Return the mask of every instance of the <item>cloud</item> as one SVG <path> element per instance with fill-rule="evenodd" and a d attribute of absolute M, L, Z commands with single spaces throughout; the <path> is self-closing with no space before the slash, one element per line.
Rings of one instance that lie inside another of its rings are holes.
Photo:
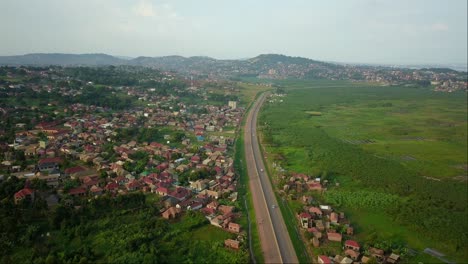
<path fill-rule="evenodd" d="M 145 17 L 153 17 L 155 16 L 155 12 L 152 3 L 146 0 L 142 0 L 134 7 L 134 11 L 138 16 Z"/>
<path fill-rule="evenodd" d="M 436 31 L 439 32 L 444 31 L 448 31 L 449 29 L 448 25 L 444 23 L 435 23 L 430 26 L 432 27 L 430 27 L 432 31 Z"/>
<path fill-rule="evenodd" d="M 136 15 L 140 17 L 152 18 L 163 19 L 181 19 L 180 15 L 176 12 L 172 6 L 166 3 L 165 4 L 157 5 L 153 5 L 152 1 L 146 0 L 141 0 L 139 3 L 134 6 L 133 10 Z"/>

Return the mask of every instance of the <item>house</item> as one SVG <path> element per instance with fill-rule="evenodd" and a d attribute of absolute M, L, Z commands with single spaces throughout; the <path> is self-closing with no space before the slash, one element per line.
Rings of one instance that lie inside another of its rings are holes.
<path fill-rule="evenodd" d="M 361 259 L 361 263 L 366 264 L 370 261 L 370 258 L 366 256 L 363 256 Z"/>
<path fill-rule="evenodd" d="M 317 261 L 317 263 L 322 264 L 332 264 L 332 262 L 328 256 L 323 255 L 319 255 Z"/>
<path fill-rule="evenodd" d="M 398 262 L 400 260 L 400 256 L 396 254 L 392 253 L 387 259 L 386 262 L 389 263 L 393 264 Z"/>
<path fill-rule="evenodd" d="M 310 213 L 316 216 L 321 217 L 322 217 L 323 213 L 321 209 L 317 207 L 310 207 L 309 209 L 309 213 Z"/>
<path fill-rule="evenodd" d="M 313 247 L 317 247 L 316 248 L 320 246 L 320 242 L 318 238 L 314 236 L 311 240 L 312 240 L 312 243 Z"/>
<path fill-rule="evenodd" d="M 162 213 L 163 218 L 168 219 L 173 219 L 177 217 L 180 214 L 181 210 L 180 208 L 175 208 L 177 207 L 172 206 Z"/>
<path fill-rule="evenodd" d="M 334 212 L 333 211 L 330 215 L 330 222 L 336 224 L 338 223 L 338 214 Z"/>
<path fill-rule="evenodd" d="M 346 257 L 347 256 L 351 258 L 351 259 L 356 260 L 359 258 L 360 254 L 360 253 L 351 249 L 346 249 L 344 253 Z"/>
<path fill-rule="evenodd" d="M 220 204 L 216 201 L 213 201 L 206 206 L 206 207 L 214 210 L 218 210 L 217 209 L 219 205 Z"/>
<path fill-rule="evenodd" d="M 52 174 L 53 173 L 46 175 L 41 174 L 35 177 L 39 178 L 37 179 L 45 180 L 47 185 L 52 187 L 56 187 L 59 185 L 59 181 L 60 173 L 56 173 Z"/>
<path fill-rule="evenodd" d="M 22 189 L 14 194 L 14 199 L 16 204 L 23 200 L 27 199 L 31 201 L 34 201 L 34 190 L 26 187 Z"/>
<path fill-rule="evenodd" d="M 117 183 L 114 182 L 110 182 L 103 188 L 107 191 L 112 192 L 116 192 L 118 190 L 119 186 Z"/>
<path fill-rule="evenodd" d="M 224 243 L 226 247 L 232 248 L 235 249 L 239 249 L 239 246 L 240 242 L 236 240 L 230 239 L 226 239 Z"/>
<path fill-rule="evenodd" d="M 231 232 L 235 233 L 239 233 L 240 231 L 240 225 L 236 223 L 230 222 L 228 225 L 228 230 Z"/>
<path fill-rule="evenodd" d="M 63 162 L 61 158 L 45 158 L 38 161 L 38 170 L 43 171 L 49 171 L 54 169 L 58 169 L 60 164 Z"/>
<path fill-rule="evenodd" d="M 90 188 L 90 192 L 93 196 L 94 195 L 98 196 L 102 194 L 103 190 L 103 189 L 96 185 L 94 185 Z"/>
<path fill-rule="evenodd" d="M 66 176 L 70 176 L 77 173 L 84 171 L 88 170 L 87 169 L 81 166 L 77 166 L 75 167 L 71 167 L 64 170 L 64 172 Z"/>
<path fill-rule="evenodd" d="M 74 196 L 85 196 L 86 194 L 86 189 L 82 187 L 77 187 L 79 188 L 74 188 L 69 190 L 69 195 Z"/>
<path fill-rule="evenodd" d="M 354 261 L 351 259 L 347 257 L 345 257 L 338 263 L 343 264 L 352 264 Z"/>
<path fill-rule="evenodd" d="M 163 187 L 160 187 L 156 189 L 156 193 L 162 196 L 164 196 L 168 194 L 169 192 L 167 188 Z"/>
<path fill-rule="evenodd" d="M 193 211 L 201 209 L 203 206 L 203 204 L 201 202 L 197 201 L 191 201 L 190 205 L 187 206 L 187 210 L 193 210 Z"/>
<path fill-rule="evenodd" d="M 355 251 L 359 251 L 360 250 L 360 246 L 359 243 L 353 240 L 346 240 L 345 243 L 345 248 L 350 249 Z"/>
<path fill-rule="evenodd" d="M 312 218 L 310 214 L 305 212 L 303 212 L 299 214 L 299 217 L 301 222 L 301 226 L 304 228 L 309 228 L 309 220 Z"/>
<path fill-rule="evenodd" d="M 342 239 L 342 235 L 340 233 L 332 232 L 328 232 L 327 235 L 328 240 L 330 241 L 341 242 Z"/>
<path fill-rule="evenodd" d="M 174 190 L 174 191 L 169 193 L 169 195 L 179 200 L 179 201 L 183 201 L 187 199 L 190 195 L 190 193 L 187 189 L 180 187 L 179 187 Z"/>
<path fill-rule="evenodd" d="M 210 224 L 218 227 L 222 227 L 223 223 L 223 216 L 221 215 L 219 215 L 215 217 L 210 220 Z"/>
<path fill-rule="evenodd" d="M 383 261 L 384 257 L 384 250 L 375 248 L 374 247 L 370 247 L 368 250 L 371 256 L 376 258 L 377 260 L 382 261 Z"/>
<path fill-rule="evenodd" d="M 315 225 L 317 229 L 321 231 L 325 230 L 325 228 L 322 220 L 315 220 Z"/>
<path fill-rule="evenodd" d="M 135 191 L 140 189 L 141 188 L 141 184 L 137 180 L 133 180 L 129 182 L 126 185 L 127 190 L 130 191 Z"/>
<path fill-rule="evenodd" d="M 179 201 L 175 198 L 170 196 L 167 196 L 167 200 L 166 198 L 163 202 L 163 204 L 165 208 L 169 208 L 173 206 L 176 206 Z"/>
<path fill-rule="evenodd" d="M 218 208 L 219 211 L 221 211 L 223 215 L 226 215 L 233 212 L 235 207 L 234 206 L 220 205 Z"/>

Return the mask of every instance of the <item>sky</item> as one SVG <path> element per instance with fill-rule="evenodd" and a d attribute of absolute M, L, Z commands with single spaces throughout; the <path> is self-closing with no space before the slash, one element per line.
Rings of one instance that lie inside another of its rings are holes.
<path fill-rule="evenodd" d="M 321 0 L 239 0 L 233 1 L 213 0 L 0 0 L 0 55 L 20 55 L 30 53 L 103 53 L 128 57 L 177 55 L 188 56 L 208 56 L 220 59 L 233 59 L 248 58 L 267 53 L 276 53 L 325 61 L 360 63 L 401 64 L 447 64 L 452 63 L 467 64 L 467 0 Z"/>

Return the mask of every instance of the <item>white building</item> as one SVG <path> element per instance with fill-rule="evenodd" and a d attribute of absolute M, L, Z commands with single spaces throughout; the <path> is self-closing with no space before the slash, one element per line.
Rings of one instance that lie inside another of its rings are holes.
<path fill-rule="evenodd" d="M 228 104 L 229 107 L 231 107 L 231 109 L 236 109 L 237 107 L 237 102 L 235 101 L 229 101 Z"/>

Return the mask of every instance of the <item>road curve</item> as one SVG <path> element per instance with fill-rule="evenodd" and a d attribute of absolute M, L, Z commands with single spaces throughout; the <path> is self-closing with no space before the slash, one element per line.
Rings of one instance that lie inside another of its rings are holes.
<path fill-rule="evenodd" d="M 257 117 L 259 110 L 265 99 L 267 94 L 264 93 L 254 102 L 248 114 L 244 130 L 244 137 L 245 151 L 250 188 L 253 200 L 253 204 L 256 214 L 259 235 L 264 256 L 265 263 L 298 263 L 298 259 L 295 252 L 280 210 L 269 179 L 265 169 L 258 142 L 256 129 Z"/>

